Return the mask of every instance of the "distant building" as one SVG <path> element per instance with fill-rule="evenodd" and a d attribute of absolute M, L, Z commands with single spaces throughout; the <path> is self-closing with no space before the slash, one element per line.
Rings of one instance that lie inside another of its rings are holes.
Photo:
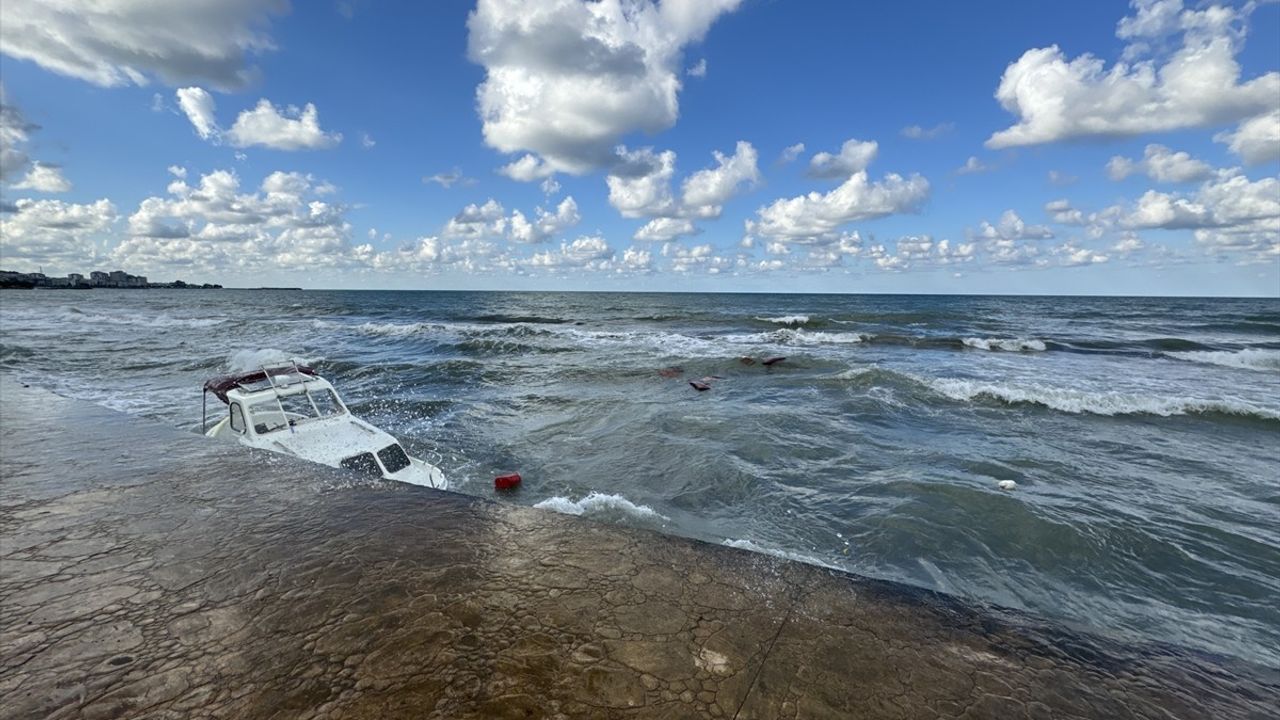
<path fill-rule="evenodd" d="M 91 271 L 90 276 L 91 284 L 95 286 L 102 287 L 108 286 L 110 282 L 110 274 L 102 271 Z"/>
<path fill-rule="evenodd" d="M 79 273 L 70 273 L 67 277 L 69 284 L 75 286 L 83 285 L 87 284 L 85 276 Z"/>

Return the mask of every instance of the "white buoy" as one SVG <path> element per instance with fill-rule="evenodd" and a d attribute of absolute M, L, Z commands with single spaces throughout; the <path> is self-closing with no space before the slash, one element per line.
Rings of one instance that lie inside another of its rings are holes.
<path fill-rule="evenodd" d="M 1016 482 L 1012 480 L 1002 480 L 997 483 L 1000 490 L 1011 491 L 1017 488 L 1018 486 Z"/>

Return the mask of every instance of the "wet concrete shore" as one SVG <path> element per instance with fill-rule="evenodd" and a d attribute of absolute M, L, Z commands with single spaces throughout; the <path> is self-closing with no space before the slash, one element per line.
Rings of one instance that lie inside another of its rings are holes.
<path fill-rule="evenodd" d="M 4 379 L 0 383 L 0 711 L 6 718 L 423 718 L 576 718 L 1273 717 L 1280 704 L 1280 671 L 1171 647 L 1122 644 L 1067 630 L 1014 613 L 975 608 L 945 596 L 727 548 L 394 483 L 364 482 L 322 467 L 212 442 Z"/>

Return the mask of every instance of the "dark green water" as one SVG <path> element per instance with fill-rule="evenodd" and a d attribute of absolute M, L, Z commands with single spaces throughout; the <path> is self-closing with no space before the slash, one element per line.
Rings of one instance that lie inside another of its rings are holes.
<path fill-rule="evenodd" d="M 354 411 L 402 438 L 412 453 L 440 452 L 455 490 L 491 496 L 494 473 L 519 469 L 526 483 L 504 499 L 780 554 L 1020 608 L 1113 635 L 1174 642 L 1280 667 L 1280 406 L 1280 301 L 1272 300 L 227 291 L 6 291 L 0 295 L 0 366 L 27 381 L 195 431 L 199 426 L 200 385 L 208 376 L 286 357 L 306 358 L 336 384 Z M 741 363 L 742 357 L 787 356 L 772 368 Z M 717 375 L 702 394 L 686 382 Z"/>

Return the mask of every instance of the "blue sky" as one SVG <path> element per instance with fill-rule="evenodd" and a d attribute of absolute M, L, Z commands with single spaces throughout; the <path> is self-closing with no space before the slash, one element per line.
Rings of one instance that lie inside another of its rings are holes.
<path fill-rule="evenodd" d="M 1280 295 L 1280 3 L 1195 4 L 1171 0 L 1081 3 L 908 3 L 881 5 L 761 0 L 434 3 L 219 1 L 146 8 L 127 2 L 65 3 L 66 13 L 34 0 L 9 0 L 0 6 L 3 166 L 0 265 L 56 273 L 116 267 L 162 279 L 338 287 Z"/>

